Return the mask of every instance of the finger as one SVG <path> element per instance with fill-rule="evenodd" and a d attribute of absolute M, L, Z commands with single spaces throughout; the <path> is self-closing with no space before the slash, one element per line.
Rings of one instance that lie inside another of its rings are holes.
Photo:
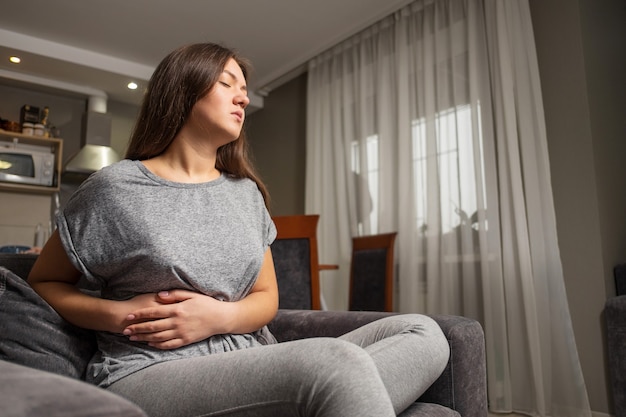
<path fill-rule="evenodd" d="M 160 291 L 157 295 L 158 302 L 165 304 L 170 304 L 179 302 L 176 297 L 174 293 L 174 291 Z"/>
<path fill-rule="evenodd" d="M 165 319 L 157 319 L 159 320 L 154 320 L 142 322 L 134 324 L 128 326 L 123 330 L 123 334 L 129 336 L 139 334 L 148 334 L 161 332 L 171 330 L 172 326 L 169 320 Z"/>
<path fill-rule="evenodd" d="M 174 303 L 183 301 L 187 300 L 191 298 L 196 294 L 192 292 L 184 290 L 173 290 L 169 291 L 161 291 L 157 294 L 160 302 L 169 303 Z"/>
<path fill-rule="evenodd" d="M 169 317 L 169 309 L 164 308 L 160 307 L 151 307 L 138 310 L 129 314 L 125 319 L 129 321 L 139 322 L 162 319 Z"/>

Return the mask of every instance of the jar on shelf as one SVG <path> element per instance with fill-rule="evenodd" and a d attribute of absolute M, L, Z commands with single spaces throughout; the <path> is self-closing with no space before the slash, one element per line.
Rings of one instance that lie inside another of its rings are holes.
<path fill-rule="evenodd" d="M 22 125 L 22 133 L 26 135 L 34 135 L 34 124 L 29 122 L 24 122 Z"/>
<path fill-rule="evenodd" d="M 34 125 L 34 132 L 33 132 L 35 136 L 44 136 L 45 131 L 45 127 L 43 124 L 39 123 L 35 124 Z"/>

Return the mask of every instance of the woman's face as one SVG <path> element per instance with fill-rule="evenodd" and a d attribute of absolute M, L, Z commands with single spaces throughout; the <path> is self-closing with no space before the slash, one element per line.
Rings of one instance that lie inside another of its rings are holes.
<path fill-rule="evenodd" d="M 242 70 L 235 60 L 231 58 L 227 63 L 217 82 L 206 95 L 196 102 L 192 110 L 189 122 L 195 125 L 202 135 L 206 135 L 213 141 L 217 141 L 218 146 L 231 142 L 239 137 L 245 118 L 245 109 L 249 103 L 246 82 Z"/>

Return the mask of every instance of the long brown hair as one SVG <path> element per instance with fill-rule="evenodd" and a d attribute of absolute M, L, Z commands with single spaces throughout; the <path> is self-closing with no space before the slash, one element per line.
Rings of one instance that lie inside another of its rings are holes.
<path fill-rule="evenodd" d="M 145 160 L 162 154 L 171 143 L 182 127 L 196 102 L 207 94 L 218 80 L 228 61 L 232 58 L 238 63 L 246 80 L 251 68 L 249 62 L 230 49 L 213 43 L 202 43 L 183 46 L 175 50 L 165 57 L 156 68 L 149 82 L 142 104 L 126 153 L 125 159 Z M 244 127 L 238 139 L 218 148 L 216 163 L 217 169 L 235 178 L 248 178 L 254 181 L 262 194 L 266 205 L 269 206 L 269 195 L 265 186 L 254 169 L 249 156 L 249 147 Z"/>

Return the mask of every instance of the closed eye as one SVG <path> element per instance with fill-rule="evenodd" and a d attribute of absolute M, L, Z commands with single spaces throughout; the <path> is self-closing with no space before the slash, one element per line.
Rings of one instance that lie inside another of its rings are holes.
<path fill-rule="evenodd" d="M 221 81 L 219 81 L 219 83 L 226 87 L 231 87 L 230 85 L 225 82 Z"/>

